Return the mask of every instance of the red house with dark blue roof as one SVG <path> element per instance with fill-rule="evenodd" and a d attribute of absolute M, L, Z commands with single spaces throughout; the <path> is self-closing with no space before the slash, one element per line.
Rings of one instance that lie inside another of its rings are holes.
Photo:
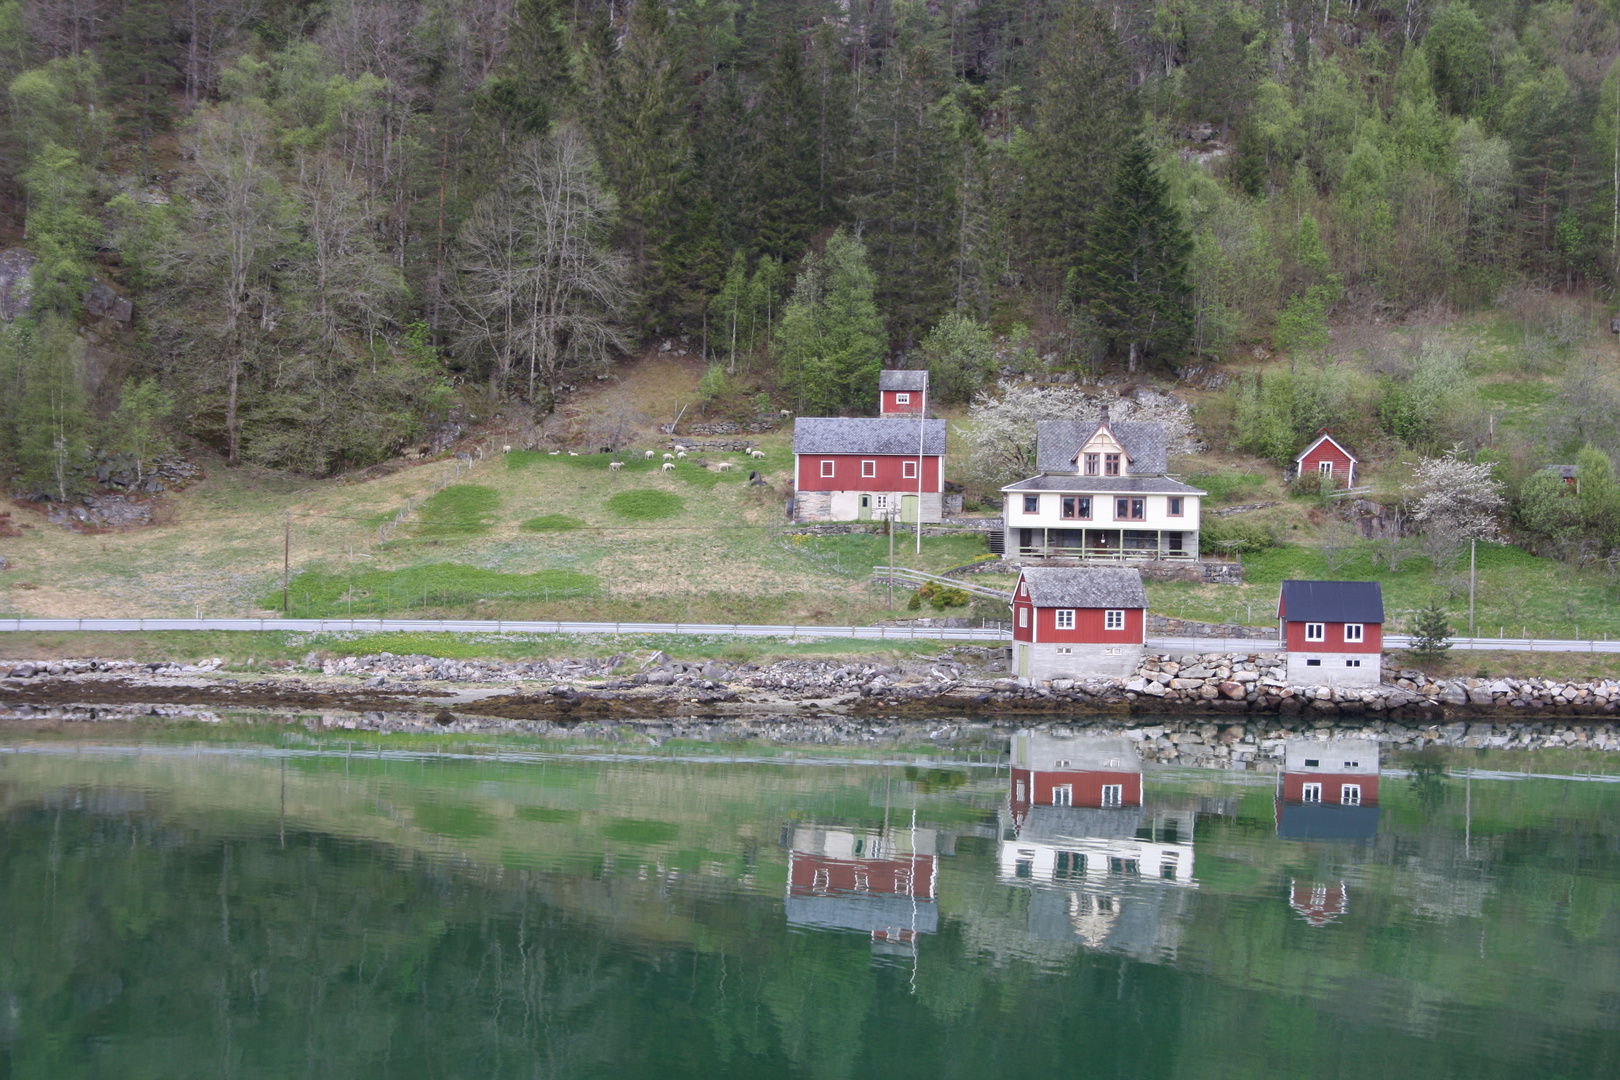
<path fill-rule="evenodd" d="M 1287 655 L 1287 679 L 1292 686 L 1377 686 L 1381 680 L 1382 625 L 1384 617 L 1380 583 L 1374 582 L 1291 581 L 1282 582 L 1278 613 L 1280 638 Z"/>

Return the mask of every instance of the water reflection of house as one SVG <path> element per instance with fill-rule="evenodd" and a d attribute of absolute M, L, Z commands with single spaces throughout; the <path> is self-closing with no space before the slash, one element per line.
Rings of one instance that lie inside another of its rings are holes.
<path fill-rule="evenodd" d="M 1291 882 L 1290 905 L 1312 926 L 1323 926 L 1347 912 L 1347 889 L 1343 880 L 1331 883 L 1313 882 L 1305 883 L 1295 880 Z"/>
<path fill-rule="evenodd" d="M 870 935 L 875 953 L 909 953 L 918 935 L 936 932 L 939 923 L 935 889 L 937 875 L 936 832 L 929 828 L 857 829 L 802 826 L 788 830 L 789 880 L 786 904 L 787 922 L 792 926 L 864 932 Z"/>
<path fill-rule="evenodd" d="M 1179 941 L 1179 922 L 1165 915 L 1181 910 L 1180 894 L 1193 884 L 1193 838 L 1195 810 L 1150 809 L 1144 805 L 1139 757 L 1126 739 L 1057 738 L 1021 732 L 1014 740 L 1007 809 L 1004 814 L 998 871 L 1002 883 L 1030 890 L 1026 927 L 1029 936 L 1049 942 L 1065 942 L 1150 959 L 1173 953 Z"/>
<path fill-rule="evenodd" d="M 1370 841 L 1376 836 L 1378 823 L 1379 749 L 1377 742 L 1365 739 L 1340 739 L 1334 740 L 1292 739 L 1285 746 L 1284 767 L 1278 777 L 1275 808 L 1278 837 L 1285 839 L 1337 841 Z"/>

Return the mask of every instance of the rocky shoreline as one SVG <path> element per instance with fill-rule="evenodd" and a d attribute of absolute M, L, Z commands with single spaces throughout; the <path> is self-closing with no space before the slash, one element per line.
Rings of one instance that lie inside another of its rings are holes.
<path fill-rule="evenodd" d="M 1138 733 L 1150 758 L 1243 761 L 1267 740 L 1305 731 L 1327 734 L 1371 734 L 1394 743 L 1520 748 L 1568 746 L 1620 751 L 1620 679 L 1577 683 L 1535 679 L 1437 679 L 1406 669 L 1378 688 L 1337 689 L 1287 686 L 1280 654 L 1267 652 L 1147 656 L 1131 679 L 1034 682 L 995 673 L 1000 650 L 960 646 L 932 658 L 895 664 L 855 660 L 781 660 L 767 664 L 673 660 L 659 652 L 621 653 L 602 658 L 489 661 L 381 654 L 327 660 L 315 655 L 270 674 L 229 673 L 218 660 L 188 665 L 112 660 L 0 661 L 0 718 L 139 706 L 227 709 L 303 709 L 417 717 L 402 724 L 536 722 L 566 727 L 586 722 L 724 721 L 734 719 L 817 728 L 848 722 L 859 728 L 899 720 L 1101 724 Z"/>

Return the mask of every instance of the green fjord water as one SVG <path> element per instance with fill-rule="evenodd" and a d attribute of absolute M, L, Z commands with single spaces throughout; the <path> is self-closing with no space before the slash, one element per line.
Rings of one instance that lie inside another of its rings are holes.
<path fill-rule="evenodd" d="M 101 724 L 80 734 L 0 732 L 0 1079 L 96 1077 L 1414 1077 L 1596 1077 L 1620 1075 L 1620 792 L 1599 756 L 1396 758 L 1386 751 L 1382 795 L 1357 837 L 1289 840 L 1268 773 L 1149 770 L 1139 810 L 1067 810 L 1090 862 L 1042 861 L 1036 819 L 1010 807 L 1008 768 L 994 755 L 685 746 L 345 739 L 258 727 L 109 737 Z"/>

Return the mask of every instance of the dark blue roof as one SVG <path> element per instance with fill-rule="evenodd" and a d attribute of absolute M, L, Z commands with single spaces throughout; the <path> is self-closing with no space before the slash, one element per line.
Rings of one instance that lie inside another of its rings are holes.
<path fill-rule="evenodd" d="M 1277 811 L 1277 835 L 1285 840 L 1364 841 L 1375 839 L 1377 833 L 1379 814 L 1378 806 L 1349 806 L 1313 803 L 1307 804 L 1281 803 Z"/>
<path fill-rule="evenodd" d="M 1282 582 L 1280 615 L 1288 621 L 1374 623 L 1381 624 L 1384 620 L 1381 586 L 1378 582 L 1354 582 L 1289 580 Z"/>

